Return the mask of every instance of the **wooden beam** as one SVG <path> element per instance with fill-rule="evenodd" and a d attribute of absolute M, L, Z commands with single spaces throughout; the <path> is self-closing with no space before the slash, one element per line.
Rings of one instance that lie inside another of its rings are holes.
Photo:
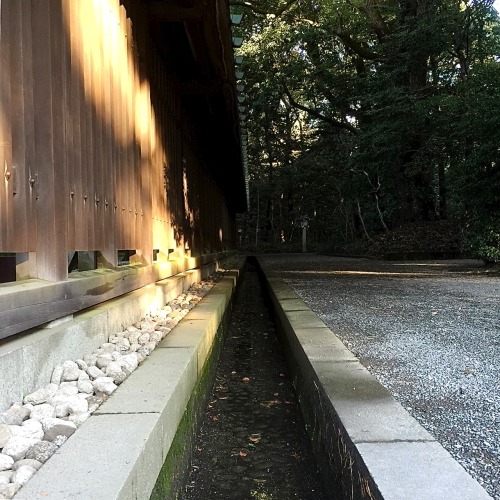
<path fill-rule="evenodd" d="M 150 2 L 148 13 L 150 21 L 165 22 L 201 21 L 203 19 L 204 11 L 204 2 L 190 2 L 183 5 L 178 3 L 164 2 L 160 2 Z"/>

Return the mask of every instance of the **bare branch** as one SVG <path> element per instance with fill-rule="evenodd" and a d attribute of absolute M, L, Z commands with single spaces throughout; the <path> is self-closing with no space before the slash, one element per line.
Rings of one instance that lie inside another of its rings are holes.
<path fill-rule="evenodd" d="M 283 84 L 284 92 L 288 99 L 291 106 L 306 112 L 311 115 L 327 123 L 336 128 L 347 130 L 353 133 L 357 133 L 357 129 L 350 124 L 346 122 L 342 122 L 330 117 L 326 116 L 316 109 L 308 107 L 298 103 L 293 97 L 285 84 Z"/>

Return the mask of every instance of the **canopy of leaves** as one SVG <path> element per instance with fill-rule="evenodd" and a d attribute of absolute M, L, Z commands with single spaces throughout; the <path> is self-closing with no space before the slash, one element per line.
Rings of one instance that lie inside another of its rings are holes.
<path fill-rule="evenodd" d="M 367 238 L 406 224 L 453 218 L 463 227 L 467 249 L 488 260 L 500 260 L 500 22 L 490 0 L 273 0 L 233 1 L 232 10 L 246 14 L 241 28 L 245 42 L 239 53 L 244 56 L 251 182 L 251 211 L 242 218 L 242 238 L 248 243 L 285 244 L 299 240 L 298 220 L 305 215 L 310 219 L 310 237 L 319 244 L 343 243 L 362 235 Z"/>

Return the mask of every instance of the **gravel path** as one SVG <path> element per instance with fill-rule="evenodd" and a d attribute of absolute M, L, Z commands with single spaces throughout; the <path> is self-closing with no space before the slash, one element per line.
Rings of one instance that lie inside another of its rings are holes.
<path fill-rule="evenodd" d="M 495 499 L 500 500 L 500 366 L 500 276 L 490 273 L 473 261 L 426 262 L 422 263 L 383 262 L 309 255 L 284 256 L 267 256 L 263 259 L 277 276 L 282 277 L 344 342 L 370 371 L 391 391 L 394 397 L 438 439 L 441 443 L 483 486 Z"/>

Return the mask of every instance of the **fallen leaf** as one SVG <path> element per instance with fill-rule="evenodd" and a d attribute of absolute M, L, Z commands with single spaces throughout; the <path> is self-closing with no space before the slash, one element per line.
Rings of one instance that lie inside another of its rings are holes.
<path fill-rule="evenodd" d="M 261 439 L 261 436 L 259 435 L 252 435 L 251 437 L 250 435 L 248 439 L 253 443 L 259 443 Z"/>
<path fill-rule="evenodd" d="M 466 369 L 465 371 L 464 369 L 464 374 L 473 374 L 477 373 L 477 370 L 473 369 Z"/>
<path fill-rule="evenodd" d="M 242 380 L 243 382 L 248 383 L 250 380 L 250 378 L 246 377 L 245 376 Z"/>
<path fill-rule="evenodd" d="M 246 457 L 248 454 L 249 453 L 243 450 L 242 449 L 239 453 L 240 456 L 242 457 Z"/>
<path fill-rule="evenodd" d="M 285 374 L 284 373 L 280 373 L 279 376 L 283 378 L 285 377 Z"/>
<path fill-rule="evenodd" d="M 213 416 L 212 419 L 214 422 L 217 421 L 218 421 L 218 417 L 217 416 Z"/>
<path fill-rule="evenodd" d="M 281 401 L 277 399 L 276 400 L 268 401 L 261 403 L 261 406 L 263 406 L 267 408 L 271 408 L 273 406 L 277 404 L 281 404 Z"/>

